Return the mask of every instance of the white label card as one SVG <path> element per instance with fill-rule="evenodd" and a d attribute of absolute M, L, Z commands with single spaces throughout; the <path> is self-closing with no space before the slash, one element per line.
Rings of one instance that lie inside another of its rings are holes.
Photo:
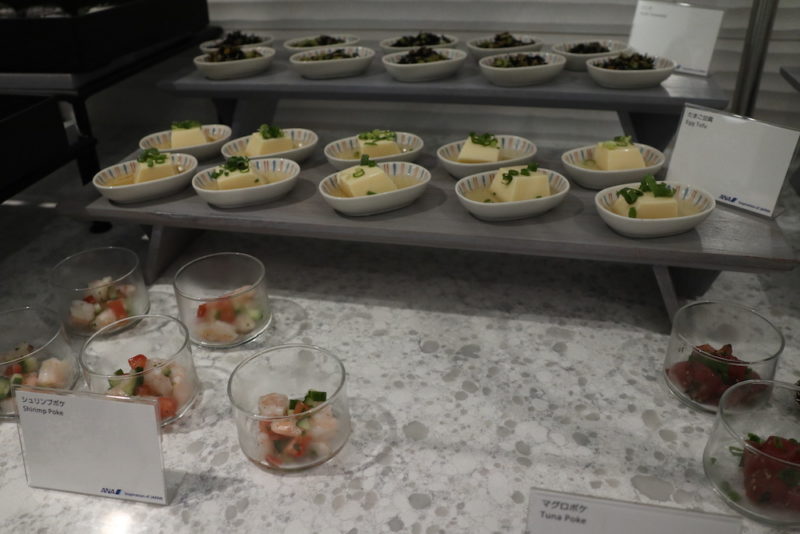
<path fill-rule="evenodd" d="M 27 478 L 29 486 L 160 504 L 168 504 L 161 450 L 160 428 L 156 400 L 136 398 L 127 399 L 113 398 L 98 394 L 22 386 L 15 389 L 15 397 L 19 418 L 19 429 Z"/>
<path fill-rule="evenodd" d="M 740 517 L 705 513 L 665 507 L 581 496 L 532 488 L 530 500 L 526 534 L 608 534 L 631 533 L 664 534 L 689 533 L 718 534 L 737 534 L 741 532 L 741 521 Z"/>
<path fill-rule="evenodd" d="M 720 10 L 693 7 L 684 3 L 668 3 L 660 1 L 639 0 L 634 17 L 629 43 L 636 51 L 671 59 L 677 63 L 676 71 L 694 74 L 707 75 L 724 13 Z"/>
<path fill-rule="evenodd" d="M 800 135 L 798 131 L 767 124 L 756 120 L 694 105 L 686 105 L 680 123 L 675 146 L 668 168 L 667 180 L 696 186 L 707 191 L 718 201 L 764 215 L 773 216 L 782 185 L 789 169 Z"/>

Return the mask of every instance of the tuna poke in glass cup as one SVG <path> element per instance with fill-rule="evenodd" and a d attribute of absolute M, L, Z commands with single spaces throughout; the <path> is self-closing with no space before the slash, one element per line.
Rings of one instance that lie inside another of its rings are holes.
<path fill-rule="evenodd" d="M 188 326 L 192 342 L 209 347 L 225 348 L 239 345 L 253 339 L 267 329 L 271 322 L 272 316 L 266 285 L 265 268 L 262 262 L 253 256 L 244 253 L 224 252 L 204 256 L 191 261 L 179 269 L 175 276 L 173 286 L 181 319 Z"/>
<path fill-rule="evenodd" d="M 703 466 L 707 477 L 716 491 L 731 508 L 756 521 L 779 527 L 790 528 L 800 527 L 800 429 L 800 387 L 789 383 L 756 379 L 732 385 L 721 397 L 716 420 L 703 455 Z"/>
<path fill-rule="evenodd" d="M 195 400 L 200 390 L 200 383 L 194 367 L 188 330 L 178 319 L 163 315 L 145 315 L 132 317 L 135 322 L 134 327 L 121 330 L 116 322 L 103 328 L 86 341 L 78 357 L 89 391 L 113 396 L 132 397 L 153 397 L 157 399 L 160 419 L 163 427 L 183 416 Z"/>
<path fill-rule="evenodd" d="M 682 402 L 695 409 L 710 412 L 716 412 L 719 401 L 724 392 L 733 385 L 746 380 L 773 379 L 778 359 L 784 348 L 784 338 L 780 331 L 768 320 L 753 309 L 733 302 L 711 301 L 700 301 L 683 306 L 674 316 L 672 330 L 663 368 L 667 386 Z"/>
<path fill-rule="evenodd" d="M 346 374 L 342 362 L 333 354 L 319 347 L 300 344 L 290 344 L 274 347 L 254 355 L 239 364 L 234 370 L 228 382 L 228 395 L 233 408 L 240 445 L 245 456 L 259 466 L 269 470 L 296 471 L 322 464 L 337 454 L 345 444 L 351 432 L 349 407 L 346 391 Z"/>
<path fill-rule="evenodd" d="M 63 389 L 72 389 L 80 376 L 77 359 L 69 344 L 66 334 L 57 314 L 47 309 L 31 307 L 25 307 L 0 312 L 0 419 L 16 417 L 16 407 L 13 394 L 13 385 L 24 385 Z"/>
<path fill-rule="evenodd" d="M 103 247 L 83 251 L 72 255 L 58 263 L 51 271 L 50 283 L 56 297 L 58 310 L 69 333 L 84 336 L 88 336 L 106 326 L 116 322 L 118 328 L 129 326 L 131 321 L 120 322 L 124 318 L 149 313 L 150 303 L 137 254 L 129 249 L 118 247 Z"/>

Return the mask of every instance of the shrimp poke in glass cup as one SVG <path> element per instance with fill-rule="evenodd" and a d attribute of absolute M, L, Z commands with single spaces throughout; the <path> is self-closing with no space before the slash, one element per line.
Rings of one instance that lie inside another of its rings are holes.
<path fill-rule="evenodd" d="M 50 283 L 55 294 L 59 312 L 69 333 L 84 336 L 88 336 L 113 323 L 117 323 L 117 328 L 129 326 L 131 321 L 119 322 L 127 317 L 149 313 L 150 303 L 137 254 L 129 249 L 118 247 L 103 247 L 83 251 L 70 256 L 60 262 L 52 269 Z"/>
<path fill-rule="evenodd" d="M 62 389 L 72 389 L 80 376 L 77 360 L 69 344 L 63 327 L 57 315 L 49 310 L 32 306 L 0 312 L 0 419 L 16 417 L 16 407 L 13 395 L 13 386 L 18 385 L 35 386 Z"/>
<path fill-rule="evenodd" d="M 254 339 L 268 328 L 273 319 L 266 287 L 265 268 L 262 262 L 251 255 L 241 253 L 225 252 L 200 257 L 181 267 L 176 274 L 173 285 L 181 319 L 189 328 L 191 341 L 203 346 L 221 348 L 233 347 Z"/>
<path fill-rule="evenodd" d="M 88 339 L 81 350 L 79 362 L 90 391 L 111 396 L 134 397 L 152 397 L 157 399 L 159 414 L 162 426 L 169 424 L 183 416 L 197 397 L 200 390 L 200 382 L 195 370 L 187 328 L 177 318 L 161 315 L 144 315 L 130 318 L 136 322 L 134 327 L 122 330 L 115 322 L 103 328 Z"/>
<path fill-rule="evenodd" d="M 228 395 L 233 407 L 240 445 L 246 457 L 261 467 L 271 470 L 294 471 L 309 468 L 326 462 L 338 453 L 346 443 L 351 431 L 350 416 L 345 384 L 346 374 L 342 362 L 328 351 L 311 345 L 292 344 L 274 347 L 250 357 L 235 368 L 228 382 Z"/>

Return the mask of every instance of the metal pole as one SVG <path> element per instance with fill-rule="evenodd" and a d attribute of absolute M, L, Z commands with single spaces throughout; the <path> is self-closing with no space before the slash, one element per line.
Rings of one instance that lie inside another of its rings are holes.
<path fill-rule="evenodd" d="M 772 29 L 778 6 L 778 0 L 753 0 L 742 54 L 734 92 L 730 105 L 730 109 L 733 113 L 750 117 L 755 107 L 759 86 Z"/>

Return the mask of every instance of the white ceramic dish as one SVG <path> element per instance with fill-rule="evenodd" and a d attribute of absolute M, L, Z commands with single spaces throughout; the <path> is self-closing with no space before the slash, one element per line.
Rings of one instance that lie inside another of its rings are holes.
<path fill-rule="evenodd" d="M 241 32 L 248 35 L 254 35 L 261 38 L 259 42 L 240 46 L 243 49 L 250 49 L 260 47 L 268 47 L 273 43 L 273 38 L 269 33 L 254 31 L 252 32 L 246 31 Z M 201 43 L 199 47 L 202 52 L 207 53 L 214 51 L 220 46 L 224 39 L 224 37 L 219 39 L 209 40 Z M 226 32 L 226 37 L 229 32 Z"/>
<path fill-rule="evenodd" d="M 359 197 L 344 197 L 337 194 L 338 188 L 337 173 L 329 175 L 320 182 L 319 191 L 327 203 L 334 209 L 343 214 L 351 216 L 366 216 L 395 210 L 409 205 L 422 195 L 431 177 L 430 172 L 425 168 L 410 162 L 393 161 L 378 164 L 396 184 L 406 186 L 394 191 Z"/>
<path fill-rule="evenodd" d="M 382 40 L 379 45 L 385 53 L 391 53 L 410 50 L 420 46 L 393 46 L 393 43 L 404 37 L 413 35 L 415 34 L 404 34 Z M 438 49 L 441 48 L 453 48 L 458 44 L 459 40 L 456 36 L 437 32 L 425 32 L 428 33 L 432 33 L 441 37 L 447 38 L 450 42 L 444 42 L 434 45 L 424 45 L 430 48 Z"/>
<path fill-rule="evenodd" d="M 508 57 L 516 54 L 502 54 L 485 57 L 479 60 L 479 66 L 483 75 L 494 85 L 509 87 L 529 86 L 544 83 L 556 77 L 564 68 L 567 60 L 562 56 L 557 54 L 542 52 L 534 52 L 543 57 L 547 64 L 543 65 L 523 67 L 497 67 L 493 66 L 494 59 Z M 525 55 L 530 52 L 521 52 Z"/>
<path fill-rule="evenodd" d="M 512 32 L 512 36 L 519 40 L 526 42 L 527 44 L 512 47 L 498 48 L 483 48 L 478 46 L 478 43 L 494 40 L 495 34 L 483 36 L 478 38 L 467 41 L 467 47 L 474 56 L 479 59 L 488 56 L 508 53 L 512 53 L 541 50 L 543 42 L 535 36 L 527 34 L 520 34 Z"/>
<path fill-rule="evenodd" d="M 646 165 L 644 168 L 612 171 L 586 168 L 580 164 L 587 159 L 593 159 L 595 145 L 590 145 L 570 150 L 562 154 L 561 159 L 568 176 L 583 188 L 598 190 L 613 186 L 640 180 L 646 175 L 650 174 L 655 175 L 661 169 L 665 162 L 665 157 L 663 153 L 650 146 L 636 143 L 635 145 L 639 148 Z"/>
<path fill-rule="evenodd" d="M 672 74 L 676 66 L 675 62 L 669 59 L 661 57 L 655 57 L 655 69 L 645 70 L 621 70 L 605 69 L 598 66 L 609 58 L 600 58 L 586 61 L 587 70 L 591 78 L 599 85 L 603 87 L 617 89 L 637 89 L 658 86 Z"/>
<path fill-rule="evenodd" d="M 297 43 L 308 40 L 317 38 L 324 34 L 318 34 L 312 35 L 295 38 L 285 41 L 283 45 L 285 49 L 292 53 L 300 52 L 324 48 L 340 48 L 353 46 L 360 42 L 359 37 L 349 34 L 325 34 L 331 37 L 345 40 L 344 42 L 335 44 L 314 46 L 308 47 L 297 46 Z"/>
<path fill-rule="evenodd" d="M 134 173 L 139 164 L 136 160 L 123 162 L 104 169 L 97 173 L 93 178 L 93 184 L 100 194 L 112 201 L 119 203 L 132 203 L 150 200 L 170 195 L 184 189 L 189 183 L 198 164 L 197 159 L 191 155 L 179 153 L 173 153 L 169 155 L 174 165 L 179 168 L 180 172 L 172 176 L 137 184 L 113 186 L 109 185 L 111 181 L 120 177 L 129 175 Z"/>
<path fill-rule="evenodd" d="M 617 197 L 616 192 L 624 187 L 638 187 L 641 183 L 635 182 L 606 188 L 595 195 L 595 205 L 599 215 L 613 230 L 626 237 L 643 238 L 663 237 L 683 233 L 692 229 L 706 219 L 715 206 L 715 200 L 709 193 L 694 187 L 672 182 L 664 182 L 676 189 L 675 197 L 679 202 L 688 203 L 698 211 L 690 215 L 661 219 L 644 219 L 632 218 L 618 215 L 610 210 Z"/>
<path fill-rule="evenodd" d="M 358 140 L 358 136 L 354 136 L 334 141 L 325 146 L 324 153 L 329 163 L 339 171 L 358 164 L 360 159 L 352 157 L 353 153 L 359 149 Z M 403 151 L 399 154 L 372 158 L 372 160 L 379 163 L 391 161 L 404 161 L 413 162 L 418 158 L 424 146 L 424 142 L 419 136 L 406 132 L 396 132 L 396 141 Z"/>
<path fill-rule="evenodd" d="M 194 58 L 194 64 L 207 78 L 215 80 L 222 80 L 242 78 L 256 75 L 268 69 L 275 54 L 275 50 L 268 47 L 258 47 L 250 49 L 260 53 L 261 57 L 220 62 L 211 62 L 206 60 L 206 54 Z"/>
<path fill-rule="evenodd" d="M 551 46 L 551 50 L 555 53 L 564 56 L 566 59 L 565 69 L 572 71 L 587 71 L 586 61 L 591 59 L 611 57 L 623 53 L 629 53 L 633 50 L 628 44 L 620 41 L 610 40 L 582 40 L 555 44 Z M 598 42 L 610 50 L 607 52 L 591 53 L 585 54 L 571 53 L 568 50 L 580 44 L 587 44 L 591 42 Z"/>
<path fill-rule="evenodd" d="M 310 130 L 299 128 L 288 128 L 283 130 L 285 135 L 289 136 L 293 142 L 294 148 L 286 151 L 260 156 L 256 156 L 248 157 L 252 160 L 267 158 L 284 158 L 292 160 L 296 162 L 302 162 L 310 156 L 318 143 L 319 139 L 316 133 Z M 251 136 L 247 135 L 230 141 L 222 146 L 221 150 L 222 154 L 226 159 L 233 156 L 244 156 L 245 149 Z"/>
<path fill-rule="evenodd" d="M 438 48 L 437 52 L 448 59 L 428 63 L 410 64 L 400 64 L 398 60 L 409 52 L 397 52 L 382 56 L 382 63 L 390 75 L 395 79 L 402 82 L 420 82 L 437 80 L 453 76 L 466 60 L 467 53 L 461 50 L 446 48 Z"/>
<path fill-rule="evenodd" d="M 457 178 L 462 178 L 469 175 L 481 173 L 502 167 L 526 164 L 532 160 L 537 151 L 536 145 L 531 141 L 521 137 L 512 135 L 496 135 L 501 151 L 501 157 L 506 157 L 498 162 L 486 163 L 461 163 L 456 160 L 465 140 L 448 143 L 437 150 L 437 157 L 440 162 L 451 175 Z"/>
<path fill-rule="evenodd" d="M 366 70 L 376 54 L 373 49 L 357 46 L 348 46 L 346 47 L 338 47 L 319 48 L 294 54 L 289 59 L 292 68 L 303 77 L 310 79 L 327 79 L 357 76 Z M 358 54 L 353 58 L 310 61 L 304 61 L 300 58 L 333 52 L 337 50 L 343 50 L 348 54 Z"/>
<path fill-rule="evenodd" d="M 570 187 L 568 180 L 557 172 L 547 169 L 538 169 L 548 175 L 548 179 L 552 194 L 546 197 L 520 201 L 508 202 L 477 202 L 466 197 L 468 193 L 475 190 L 489 188 L 497 171 L 491 171 L 464 177 L 456 183 L 455 188 L 459 201 L 473 216 L 486 221 L 504 221 L 520 219 L 539 215 L 553 209 L 565 199 Z"/>
<path fill-rule="evenodd" d="M 221 147 L 232 136 L 232 130 L 228 125 L 214 124 L 210 125 L 202 125 L 202 129 L 207 138 L 212 140 L 204 144 L 182 147 L 174 149 L 169 148 L 171 140 L 171 130 L 162 131 L 145 136 L 139 142 L 139 149 L 144 150 L 151 148 L 157 148 L 160 152 L 173 153 L 179 152 L 189 154 L 200 160 L 211 158 L 218 155 Z"/>
<path fill-rule="evenodd" d="M 250 164 L 252 170 L 257 174 L 263 175 L 270 172 L 285 173 L 288 177 L 277 182 L 237 189 L 223 190 L 214 189 L 215 185 L 211 175 L 216 167 L 210 168 L 196 174 L 192 180 L 192 185 L 196 193 L 208 203 L 217 207 L 228 208 L 242 207 L 269 202 L 277 199 L 287 194 L 297 184 L 300 168 L 295 161 L 284 158 L 251 159 Z"/>

